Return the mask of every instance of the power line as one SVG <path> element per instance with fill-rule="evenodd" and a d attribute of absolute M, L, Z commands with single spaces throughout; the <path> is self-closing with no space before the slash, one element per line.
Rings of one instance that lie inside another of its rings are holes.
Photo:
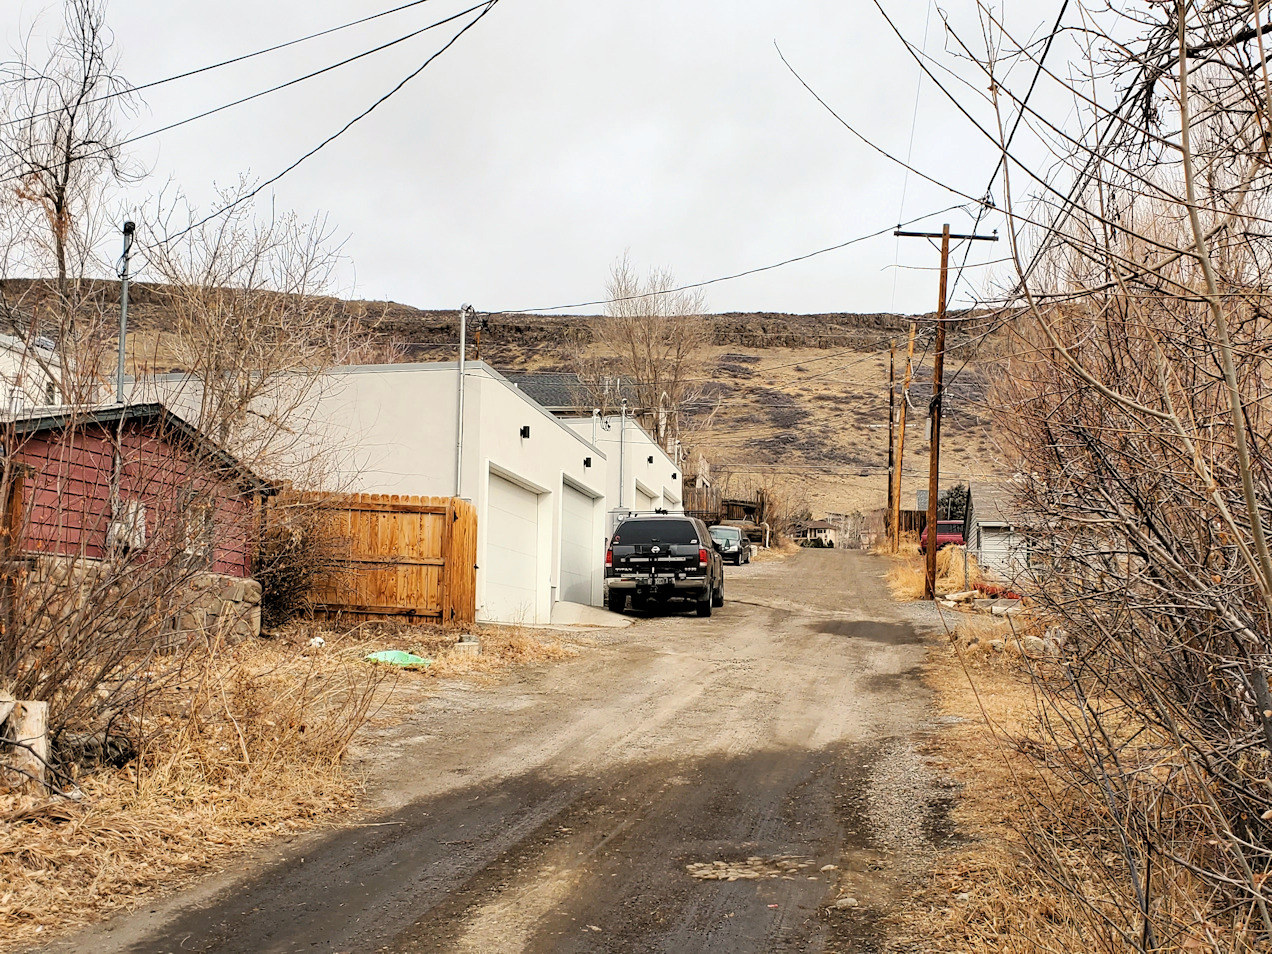
<path fill-rule="evenodd" d="M 103 94 L 99 96 L 80 101 L 76 105 L 84 106 L 132 94 L 229 66 L 310 41 L 379 19 L 427 3 L 431 0 L 412 0 L 399 6 L 278 44 L 156 80 Z M 54 109 L 24 117 L 0 122 L 0 127 L 27 122 L 59 113 L 62 109 Z"/>
<path fill-rule="evenodd" d="M 608 305 L 688 291 L 776 269 L 848 247 L 885 234 L 892 230 L 895 226 L 888 226 L 877 231 L 830 246 L 774 263 L 719 277 L 683 285 L 668 289 L 621 297 L 541 307 L 510 309 L 494 312 L 483 312 L 487 316 L 529 314 Z M 929 218 L 963 207 L 960 203 L 946 208 L 919 216 L 897 226 L 911 225 Z"/>
<path fill-rule="evenodd" d="M 920 71 L 917 79 L 906 158 L 907 165 L 911 163 L 924 74 Z M 910 172 L 908 167 L 904 173 L 898 212 L 898 221 L 903 217 Z M 925 16 L 924 26 L 923 49 L 926 51 L 932 6 L 932 0 L 928 0 Z M 894 311 L 896 304 L 896 298 L 900 272 L 894 272 L 891 303 Z M 899 265 L 900 242 L 898 237 L 894 245 L 894 269 Z"/>
<path fill-rule="evenodd" d="M 391 89 L 347 122 L 343 126 L 306 152 L 278 173 L 214 212 L 178 232 L 165 237 L 159 244 L 165 244 L 182 237 L 255 196 L 268 187 L 281 179 L 342 135 L 392 97 L 445 53 L 466 33 L 475 26 L 498 4 L 499 0 L 488 0 L 479 14 L 464 26 L 439 50 L 427 58 L 421 65 L 406 76 Z"/>
<path fill-rule="evenodd" d="M 186 125 L 246 103 L 303 83 L 410 40 L 431 30 L 459 19 L 487 5 L 491 0 L 483 1 L 455 14 L 382 44 L 306 74 L 158 128 L 125 139 L 117 143 L 77 156 L 78 160 L 88 159 L 96 155 L 105 155 L 122 148 Z M 23 180 L 28 174 L 15 174 L 0 179 L 0 183 Z"/>

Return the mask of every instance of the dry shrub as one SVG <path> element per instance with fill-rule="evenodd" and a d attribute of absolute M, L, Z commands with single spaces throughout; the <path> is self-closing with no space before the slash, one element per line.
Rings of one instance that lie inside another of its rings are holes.
<path fill-rule="evenodd" d="M 326 513 L 314 507 L 295 501 L 271 507 L 270 523 L 261 534 L 255 576 L 262 588 L 262 626 L 268 628 L 280 626 L 297 616 L 309 612 L 311 607 L 310 595 L 318 579 L 340 574 L 345 569 L 348 544 L 334 530 Z"/>
<path fill-rule="evenodd" d="M 281 834 L 309 827 L 352 806 L 360 787 L 340 771 L 340 761 L 349 741 L 377 703 L 377 689 L 388 673 L 364 664 L 353 650 L 306 654 L 284 645 L 253 641 L 238 646 L 210 645 L 196 657 L 155 664 L 179 667 L 178 673 L 154 673 L 166 688 L 151 694 L 128 728 L 146 742 L 138 759 L 122 768 L 99 772 L 78 780 L 79 800 L 10 795 L 0 799 L 0 946 L 30 942 L 39 929 L 83 923 L 114 908 L 131 907 L 164 886 L 205 868 L 212 859 Z"/>
<path fill-rule="evenodd" d="M 964 547 L 948 546 L 937 553 L 937 568 L 936 591 L 948 593 L 967 590 L 974 587 L 984 579 L 974 557 L 967 556 L 967 573 L 964 573 Z M 899 557 L 900 562 L 888 571 L 887 579 L 894 596 L 899 600 L 906 601 L 920 600 L 924 598 L 926 571 L 925 557 L 921 554 L 911 553 Z"/>
<path fill-rule="evenodd" d="M 879 535 L 870 552 L 899 559 L 905 559 L 911 557 L 919 548 L 919 533 L 912 531 L 903 531 L 899 536 L 899 543 L 896 551 L 892 551 L 891 538 L 886 532 Z"/>

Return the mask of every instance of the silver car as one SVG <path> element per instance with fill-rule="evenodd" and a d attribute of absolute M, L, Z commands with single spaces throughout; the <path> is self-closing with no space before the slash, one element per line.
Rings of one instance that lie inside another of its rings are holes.
<path fill-rule="evenodd" d="M 711 526 L 709 532 L 724 560 L 739 565 L 750 562 L 750 544 L 748 540 L 739 528 L 726 526 Z"/>

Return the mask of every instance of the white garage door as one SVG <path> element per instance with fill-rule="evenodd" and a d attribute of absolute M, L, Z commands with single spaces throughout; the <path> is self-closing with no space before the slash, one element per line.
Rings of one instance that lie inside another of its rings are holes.
<path fill-rule="evenodd" d="M 639 512 L 652 512 L 654 509 L 654 498 L 637 486 L 636 491 L 636 497 L 635 510 Z"/>
<path fill-rule="evenodd" d="M 563 487 L 560 585 L 559 596 L 561 600 L 589 605 L 593 605 L 593 580 L 598 568 L 593 557 L 594 531 L 594 500 L 581 492 L 567 485 Z"/>
<path fill-rule="evenodd" d="M 492 473 L 489 480 L 486 531 L 485 590 L 485 617 L 494 621 L 535 623 L 538 570 L 538 498 L 536 494 Z"/>

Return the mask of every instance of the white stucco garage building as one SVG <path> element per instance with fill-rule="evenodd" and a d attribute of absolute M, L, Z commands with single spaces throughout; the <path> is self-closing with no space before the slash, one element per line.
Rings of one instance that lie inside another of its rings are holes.
<path fill-rule="evenodd" d="M 464 376 L 462 447 L 458 423 L 459 377 L 456 362 L 345 367 L 331 371 L 307 395 L 303 411 L 289 414 L 289 425 L 309 431 L 291 453 L 299 460 L 313 447 L 321 446 L 328 463 L 321 481 L 327 490 L 342 492 L 463 497 L 473 502 L 478 512 L 477 618 L 506 623 L 548 623 L 556 600 L 601 606 L 610 476 L 606 451 L 592 445 L 585 434 L 565 425 L 484 363 L 468 362 Z M 198 383 L 182 376 L 160 376 L 154 384 L 175 406 L 198 405 Z M 672 489 L 672 470 L 662 454 L 658 484 L 653 481 L 651 464 L 639 469 L 642 487 L 656 488 L 661 502 L 664 485 Z M 625 446 L 630 453 L 638 430 L 629 423 Z"/>
<path fill-rule="evenodd" d="M 561 422 L 605 453 L 608 462 L 606 493 L 609 504 L 609 517 L 607 530 L 611 531 L 621 518 L 633 512 L 650 512 L 661 509 L 671 512 L 683 512 L 683 476 L 678 465 L 636 421 L 623 415 L 596 416 L 585 418 L 562 418 Z"/>

